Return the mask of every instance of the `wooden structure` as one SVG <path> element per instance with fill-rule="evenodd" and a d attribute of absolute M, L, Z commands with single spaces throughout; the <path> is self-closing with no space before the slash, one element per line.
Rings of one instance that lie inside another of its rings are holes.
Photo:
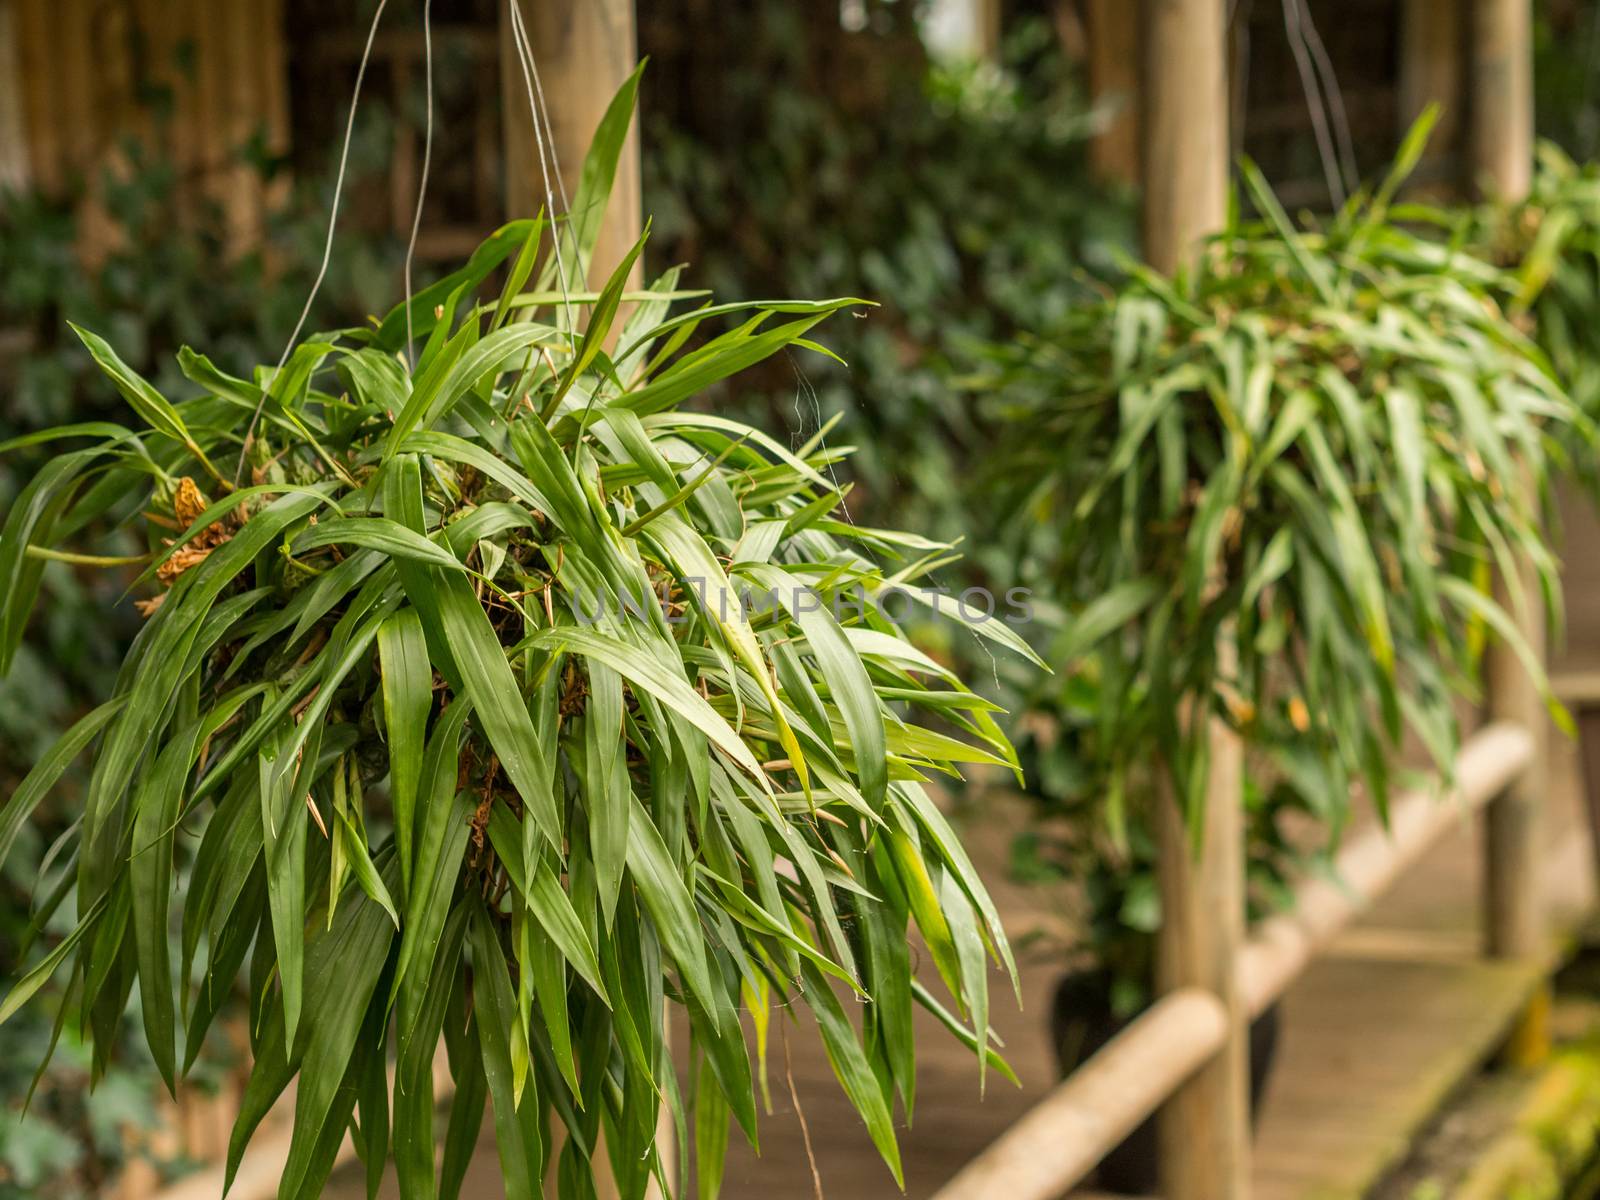
<path fill-rule="evenodd" d="M 42 0 L 0 0 L 0 140 L 8 183 L 59 192 L 123 168 L 123 143 L 129 137 L 168 149 L 191 204 L 210 201 L 222 206 L 231 235 L 244 242 L 259 237 L 272 196 L 270 185 L 243 162 L 237 151 L 258 132 L 268 153 L 283 151 L 287 132 L 288 106 L 281 0 L 224 5 L 135 0 L 103 4 L 57 4 Z M 86 211 L 84 235 L 91 251 L 109 233 L 106 218 L 92 202 Z"/>
<path fill-rule="evenodd" d="M 1347 925 L 1359 908 L 1449 827 L 1455 812 L 1424 794 L 1396 806 L 1392 831 L 1351 842 L 1340 858 L 1344 889 L 1313 883 L 1294 914 L 1273 919 L 1243 940 L 1240 748 L 1220 726 L 1212 736 L 1209 800 L 1196 854 L 1175 803 L 1164 812 L 1160 874 L 1167 922 L 1160 939 L 1159 1001 L 941 1191 L 941 1200 L 1045 1200 L 1071 1186 L 1131 1128 L 1160 1107 L 1165 1190 L 1169 1200 L 1241 1200 L 1251 1189 L 1245 1026 L 1304 970 L 1314 951 Z M 1137 156 L 1145 183 L 1143 224 L 1147 257 L 1165 271 L 1178 267 L 1224 218 L 1230 138 L 1229 48 L 1223 0 L 1144 0 L 1136 32 L 1119 17 L 1130 6 L 1091 0 L 1091 35 L 1107 33 L 1091 57 L 1097 83 L 1133 90 L 1126 57 L 1113 49 L 1137 33 L 1143 48 L 1143 84 L 1097 152 L 1109 171 L 1129 171 Z M 195 172 L 202 196 L 220 200 L 239 239 L 258 237 L 270 196 L 243 176 L 230 151 L 264 118 L 270 144 L 282 147 L 290 130 L 280 0 L 225 6 L 128 0 L 109 8 L 124 21 L 150 21 L 162 38 L 195 42 L 197 74 L 174 80 L 169 133 L 181 168 Z M 0 81 L 0 132 L 8 121 L 25 130 L 26 154 L 0 160 L 0 169 L 52 187 L 115 163 L 117 138 L 139 106 L 115 20 L 90 19 L 84 6 L 0 0 L 0 65 L 13 58 L 21 68 Z M 496 30 L 504 201 L 511 212 L 531 212 L 542 196 L 574 191 L 586 134 L 632 62 L 633 14 L 629 0 L 569 0 L 524 8 L 550 114 L 550 139 L 562 176 L 552 181 L 539 161 L 521 61 L 503 16 Z M 1494 723 L 1470 741 L 1458 766 L 1461 805 L 1487 805 L 1487 931 L 1490 952 L 1523 968 L 1539 963 L 1545 941 L 1536 860 L 1543 781 L 1544 717 L 1520 667 L 1498 651 L 1491 666 Z M 1456 58 L 1437 44 L 1469 28 L 1472 160 L 1478 175 L 1504 196 L 1525 191 L 1532 157 L 1527 0 L 1471 0 L 1470 21 L 1443 0 L 1406 0 L 1409 59 L 1400 90 L 1407 113 L 1458 78 Z M 615 261 L 638 235 L 639 178 L 636 143 L 626 154 L 597 262 Z M 414 38 L 385 42 L 393 88 L 417 65 Z M 1518 1047 L 1524 1055 L 1538 1051 L 1538 1004 L 1519 1025 Z M 388 199 L 391 217 L 404 216 L 411 189 L 396 182 Z M 414 133 L 397 157 L 415 169 Z M 1543 643 L 1536 620 L 1524 617 L 1524 636 Z"/>
<path fill-rule="evenodd" d="M 937 1195 L 935 1200 L 1051 1200 L 1067 1191 L 1132 1129 L 1222 1052 L 1230 1031 L 1225 1007 L 1203 988 L 1171 991 L 1095 1058 L 1090 1060 L 955 1176 Z M 1394 807 L 1390 832 L 1375 828 L 1350 842 L 1339 855 L 1334 873 L 1341 883 L 1318 879 L 1302 887 L 1293 910 L 1264 922 L 1236 956 L 1235 985 L 1246 1012 L 1255 1015 L 1269 1007 L 1304 970 L 1317 949 L 1329 943 L 1379 894 L 1445 834 L 1459 827 L 1463 810 L 1478 810 L 1509 787 L 1533 762 L 1534 742 L 1525 729 L 1491 724 L 1468 741 L 1457 763 L 1458 793 L 1442 799 L 1428 789 L 1400 799 Z M 1229 1181 L 1231 1200 L 1250 1196 L 1250 1172 Z M 1510 987 L 1525 971 L 1520 967 L 1505 976 L 1510 997 L 1520 1004 L 1523 994 Z M 1185 1181 L 1167 1180 L 1166 1195 L 1177 1196 Z M 1123 1068 L 1138 1063 L 1138 1073 Z"/>
<path fill-rule="evenodd" d="M 556 4 L 509 0 L 520 4 L 536 58 L 549 119 L 546 153 L 555 155 L 550 166 L 541 166 L 526 87 L 508 23 L 501 22 L 501 74 L 507 212 L 527 214 L 546 206 L 547 193 L 561 210 L 574 193 L 588 140 L 615 92 L 637 62 L 634 0 L 601 0 Z M 626 142 L 613 188 L 612 204 L 603 223 L 589 282 L 601 287 L 612 266 L 624 258 L 640 234 L 642 204 L 638 132 L 635 127 Z"/>
<path fill-rule="evenodd" d="M 1368 176 L 1387 163 L 1404 132 L 1431 102 L 1444 105 L 1413 181 L 1438 198 L 1459 198 L 1478 176 L 1468 133 L 1477 96 L 1467 81 L 1478 73 L 1471 59 L 1472 0 L 1238 0 L 1227 5 L 1231 145 L 1234 154 L 1247 153 L 1260 164 L 1287 207 L 1329 208 L 1328 170 L 1315 128 L 1322 121 L 1340 169 Z M 1102 178 L 1139 184 L 1139 4 L 1105 0 L 1082 0 L 1082 53 L 1090 90 L 1102 107 L 1100 132 L 1090 147 L 1092 160 Z"/>
<path fill-rule="evenodd" d="M 118 233 L 103 203 L 102 179 L 128 172 L 130 144 L 153 150 L 175 170 L 181 212 L 197 222 L 213 204 L 222 211 L 228 243 L 236 249 L 254 249 L 268 233 L 268 216 L 287 199 L 287 176 L 255 165 L 263 159 L 321 175 L 342 138 L 355 76 L 366 48 L 372 5 L 322 0 L 246 0 L 222 5 L 196 0 L 106 0 L 98 4 L 0 0 L 0 187 L 31 187 L 79 201 L 83 251 L 92 261 Z M 521 68 L 511 46 L 508 0 L 434 4 L 435 132 L 428 199 L 418 241 L 418 258 L 454 261 L 469 253 L 486 231 L 508 217 L 532 214 L 546 199 Z M 361 99 L 363 120 L 390 140 L 378 177 L 351 180 L 340 227 L 402 239 L 409 235 L 424 152 L 424 76 L 426 49 L 418 4 L 391 3 L 374 37 Z M 590 132 L 635 58 L 632 0 L 553 3 L 520 0 L 540 71 L 566 191 L 574 192 Z M 637 214 L 641 201 L 636 134 L 617 176 L 612 211 Z M 631 246 L 638 217 L 617 217 L 607 224 L 595 260 L 614 263 Z"/>
<path fill-rule="evenodd" d="M 1393 829 L 1347 846 L 1337 871 L 1347 890 L 1311 885 L 1294 914 L 1269 920 L 1248 945 L 1242 945 L 1241 779 L 1236 738 L 1217 724 L 1212 734 L 1206 811 L 1194 854 L 1174 804 L 1164 805 L 1158 866 L 1165 919 L 1158 941 L 1158 1003 L 941 1190 L 938 1200 L 1048 1200 L 1071 1186 L 1159 1104 L 1162 1188 L 1167 1200 L 1242 1200 L 1250 1194 L 1246 1013 L 1261 1012 L 1306 967 L 1312 952 L 1449 826 L 1429 797 L 1415 797 L 1393 815 Z M 1138 105 L 1145 255 L 1160 270 L 1179 268 L 1201 237 L 1222 225 L 1229 150 L 1224 8 L 1220 0 L 1145 0 L 1140 12 L 1144 76 Z M 1465 804 L 1488 805 L 1485 844 L 1485 934 L 1489 954 L 1534 969 L 1547 936 L 1539 886 L 1540 810 L 1547 790 L 1545 720 L 1537 690 L 1508 647 L 1496 646 L 1488 664 L 1492 724 L 1470 744 L 1457 767 Z M 1471 3 L 1472 157 L 1485 186 L 1513 199 L 1527 190 L 1532 165 L 1531 0 L 1458 0 Z M 1525 638 L 1542 654 L 1544 624 L 1527 577 L 1502 581 Z M 1512 1056 L 1527 1062 L 1542 1051 L 1544 1003 L 1537 995 L 1518 1021 L 1509 1043 Z M 1225 630 L 1217 648 L 1220 662 L 1230 653 Z M 1439 79 L 1440 71 L 1417 71 L 1411 78 Z M 1069 1130 L 1083 1139 L 1066 1148 L 1061 1143 Z"/>

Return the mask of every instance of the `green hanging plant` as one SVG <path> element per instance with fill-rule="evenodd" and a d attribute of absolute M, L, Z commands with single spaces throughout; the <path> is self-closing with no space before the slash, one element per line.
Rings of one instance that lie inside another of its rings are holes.
<path fill-rule="evenodd" d="M 1530 194 L 1516 203 L 1488 201 L 1471 214 L 1468 237 L 1481 255 L 1507 269 L 1505 304 L 1508 315 L 1537 341 L 1579 408 L 1591 422 L 1600 416 L 1600 239 L 1600 165 L 1576 163 L 1552 142 L 1539 145 Z M 1575 440 L 1570 444 L 1570 464 L 1592 493 L 1600 484 L 1600 473 L 1587 446 Z"/>
<path fill-rule="evenodd" d="M 20 440 L 77 442 L 43 467 L 13 505 L 0 540 L 0 670 L 14 652 L 48 560 L 103 561 L 65 548 L 88 521 L 110 517 L 144 530 L 139 586 L 159 585 L 109 701 L 76 723 L 0 810 L 0 858 L 67 765 L 88 754 L 93 782 L 59 870 L 41 882 L 37 922 L 75 914 L 75 925 L 0 1003 L 3 1021 L 61 969 L 69 981 L 56 1021 L 85 1026 L 102 1072 L 135 981 L 153 1057 L 172 1088 L 244 973 L 254 1066 L 229 1149 L 228 1175 L 271 1104 L 297 1076 L 293 1140 L 279 1195 L 317 1196 L 348 1128 L 375 1185 L 392 1150 L 402 1196 L 455 1196 L 489 1100 L 508 1196 L 535 1197 L 552 1155 L 551 1120 L 565 1128 L 555 1168 L 561 1196 L 589 1197 L 601 1134 L 622 1196 L 636 1198 L 663 1168 L 654 1137 L 663 1103 L 686 1144 L 691 1110 L 702 1195 L 714 1194 L 731 1118 L 754 1141 L 770 1020 L 809 1008 L 844 1090 L 898 1180 L 893 1109 L 914 1105 L 912 1006 L 920 1001 L 991 1066 L 986 962 L 1012 963 L 993 905 L 923 781 L 965 763 L 1016 764 L 989 705 L 903 638 L 892 620 L 934 551 L 919 539 L 848 523 L 821 438 L 793 452 L 754 428 L 687 407 L 702 390 L 791 345 L 852 300 L 702 306 L 675 317 L 676 269 L 639 294 L 624 291 L 638 246 L 599 292 L 570 296 L 588 310 L 581 334 L 564 283 L 584 278 L 638 86 L 634 74 L 599 127 L 569 222 L 513 221 L 458 270 L 370 326 L 306 339 L 279 368 L 236 379 L 188 349 L 179 362 L 198 394 L 169 402 L 88 331 L 81 339 L 135 411 L 136 423 L 72 425 Z M 440 1176 L 434 1174 L 432 1061 L 442 1032 L 456 1085 Z M 687 1011 L 694 1096 L 681 1098 L 662 1030 L 668 1000 Z M 948 1008 L 913 973 L 907 936 L 914 923 L 954 1004 Z M 690 334 L 730 313 L 741 323 L 682 354 Z M 173 909 L 174 858 L 193 855 L 187 896 Z M 1026 653 L 1004 623 L 973 629 Z M 748 1056 L 740 1010 L 754 1015 L 756 1069 Z M 479 303 L 479 285 L 503 269 L 498 300 Z M 888 575 L 879 555 L 909 559 Z"/>
<path fill-rule="evenodd" d="M 1026 581 L 1059 598 L 1068 610 L 1047 656 L 1064 669 L 1045 689 L 1070 687 L 1075 663 L 1092 658 L 1097 677 L 1095 744 L 1109 776 L 1105 819 L 1116 833 L 1126 818 L 1120 800 L 1159 764 L 1192 814 L 1204 800 L 1205 723 L 1179 719 L 1187 705 L 1230 722 L 1337 833 L 1358 781 L 1384 812 L 1395 752 L 1409 728 L 1448 774 L 1459 742 L 1455 701 L 1475 692 L 1478 657 L 1487 635 L 1509 640 L 1544 687 L 1543 673 L 1492 592 L 1493 577 L 1531 562 L 1552 616 L 1559 613 L 1557 567 L 1541 526 L 1550 474 L 1592 430 L 1536 346 L 1505 317 L 1497 298 L 1511 291 L 1503 271 L 1418 229 L 1452 222 L 1447 215 L 1391 202 L 1428 136 L 1427 118 L 1413 130 L 1391 175 L 1318 228 L 1295 228 L 1250 162 L 1240 173 L 1261 221 L 1234 220 L 1177 279 L 1137 269 L 1122 289 L 1025 344 L 994 349 L 989 373 L 1007 442 L 992 458 L 991 507 L 1013 516 L 1008 531 Z"/>

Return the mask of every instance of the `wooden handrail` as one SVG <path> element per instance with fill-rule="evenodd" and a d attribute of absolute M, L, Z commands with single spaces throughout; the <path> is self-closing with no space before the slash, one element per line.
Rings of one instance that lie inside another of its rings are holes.
<path fill-rule="evenodd" d="M 1052 1200 L 1076 1183 L 1219 1049 L 1225 1036 L 1226 1015 L 1220 1001 L 1205 991 L 1191 987 L 1162 998 L 1046 1096 L 935 1193 L 934 1200 Z M 1252 1016 L 1266 1009 L 1304 969 L 1314 951 L 1341 931 L 1439 838 L 1508 787 L 1532 762 L 1536 742 L 1524 728 L 1499 722 L 1480 729 L 1465 742 L 1455 764 L 1456 788 L 1442 795 L 1432 788 L 1407 792 L 1392 805 L 1388 827 L 1373 827 L 1352 838 L 1335 858 L 1334 879 L 1312 878 L 1297 887 L 1295 908 L 1260 924 L 1236 961 L 1242 998 Z"/>
<path fill-rule="evenodd" d="M 1050 1093 L 936 1193 L 936 1200 L 985 1200 L 994 1196 L 1012 1200 L 1051 1200 L 1091 1170 L 1109 1149 L 1117 1144 L 1222 1047 L 1228 1020 L 1222 1004 L 1206 990 L 1187 988 L 1167 994 Z"/>
<path fill-rule="evenodd" d="M 1405 793 L 1392 804 L 1387 826 L 1373 825 L 1350 839 L 1335 858 L 1332 878 L 1316 877 L 1302 881 L 1296 889 L 1293 908 L 1260 922 L 1241 951 L 1237 966 L 1241 991 L 1248 1011 L 1254 1017 L 1270 1006 L 1302 971 L 1313 953 L 1338 933 L 1450 829 L 1459 827 L 1464 818 L 1500 794 L 1532 764 L 1536 742 L 1526 730 L 1504 722 L 1484 726 L 1465 742 L 1456 760 L 1456 788 L 1443 796 L 1430 787 Z"/>

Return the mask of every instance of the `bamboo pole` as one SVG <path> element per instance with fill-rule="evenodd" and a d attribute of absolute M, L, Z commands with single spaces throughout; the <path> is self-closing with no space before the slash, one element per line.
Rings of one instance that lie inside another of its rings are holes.
<path fill-rule="evenodd" d="M 1224 0 L 1144 0 L 1140 15 L 1143 31 L 1143 74 L 1140 107 L 1142 177 L 1144 181 L 1142 228 L 1145 258 L 1160 271 L 1171 272 L 1188 256 L 1199 239 L 1220 229 L 1226 218 L 1228 159 L 1226 60 Z"/>
<path fill-rule="evenodd" d="M 1471 79 L 1472 159 L 1476 181 L 1498 198 L 1514 201 L 1526 196 L 1531 180 L 1533 145 L 1533 92 L 1532 87 L 1531 0 L 1471 0 Z"/>
<path fill-rule="evenodd" d="M 1249 1105 L 1248 1018 L 1237 984 L 1236 957 L 1244 937 L 1244 878 L 1241 745 L 1232 731 L 1213 721 L 1209 736 L 1209 761 L 1204 812 L 1199 818 L 1198 846 L 1172 789 L 1164 787 L 1158 801 L 1158 874 L 1163 918 L 1157 937 L 1157 990 L 1165 996 L 1198 986 L 1219 1000 L 1225 1019 L 1225 1034 L 1216 1053 L 1162 1106 L 1158 1123 L 1162 1194 L 1172 1200 L 1240 1200 L 1248 1194 L 1250 1136 Z"/>
<path fill-rule="evenodd" d="M 1205 811 L 1192 831 L 1172 789 L 1158 798 L 1159 874 L 1163 919 L 1157 940 L 1157 986 L 1164 994 L 1195 986 L 1216 995 L 1226 1015 L 1226 1033 L 1218 1053 L 1175 1093 L 1159 1113 L 1162 1189 L 1168 1200 L 1239 1200 L 1249 1194 L 1248 1035 L 1233 962 L 1245 930 L 1241 750 L 1237 737 L 1209 714 L 1209 696 L 1197 701 L 1184 719 L 1210 722 Z M 1194 255 L 1201 239 L 1222 227 L 1226 214 L 1229 134 L 1225 0 L 1144 0 L 1142 9 L 1143 61 L 1140 124 L 1143 194 L 1142 228 L 1145 256 L 1156 269 L 1171 273 Z M 1225 674 L 1234 652 L 1229 631 L 1218 637 L 1219 669 Z"/>
<path fill-rule="evenodd" d="M 1428 786 L 1395 798 L 1387 825 L 1371 825 L 1343 845 L 1329 873 L 1304 880 L 1296 887 L 1293 905 L 1259 923 L 1238 957 L 1239 987 L 1246 1010 L 1254 1018 L 1272 1005 L 1308 964 L 1313 954 L 1340 932 L 1452 829 L 1459 829 L 1467 815 L 1488 804 L 1535 762 L 1534 737 L 1519 724 L 1491 724 L 1477 731 L 1464 744 L 1455 762 L 1456 790 L 1442 797 Z"/>
<path fill-rule="evenodd" d="M 590 137 L 613 96 L 637 63 L 634 0 L 504 0 L 520 4 L 539 73 L 553 135 L 553 146 L 568 200 L 574 195 Z M 501 58 L 506 204 L 511 217 L 530 216 L 546 203 L 546 181 L 539 159 L 526 86 L 510 35 L 509 20 L 501 7 Z M 632 130 L 624 147 L 587 283 L 601 286 L 640 236 L 642 219 L 638 132 Z M 550 185 L 558 209 L 562 206 L 561 188 L 552 174 Z M 636 266 L 634 285 L 643 271 Z"/>
<path fill-rule="evenodd" d="M 1228 1025 L 1227 1012 L 1211 992 L 1197 988 L 1176 990 L 1159 1001 L 1031 1109 L 939 1191 L 934 1200 L 1052 1200 L 1095 1167 L 1101 1157 L 1130 1133 L 1171 1090 L 1204 1066 L 1225 1039 Z"/>
<path fill-rule="evenodd" d="M 1486 950 L 1494 957 L 1528 959 L 1541 955 L 1546 932 L 1540 873 L 1542 810 L 1548 782 L 1548 724 L 1539 693 L 1515 654 L 1498 639 L 1487 652 L 1485 667 L 1489 718 L 1522 724 L 1536 740 L 1533 764 L 1488 808 L 1485 845 Z M 1472 158 L 1479 186 L 1500 199 L 1513 202 L 1525 197 L 1531 183 L 1533 132 L 1531 0 L 1474 0 L 1471 14 Z M 1500 596 L 1539 661 L 1545 658 L 1546 630 L 1532 563 L 1521 560 L 1513 577 L 1500 580 Z M 1548 987 L 1529 1006 L 1508 1040 L 1506 1056 L 1517 1064 L 1533 1063 L 1548 1053 Z M 1533 506 L 1539 502 L 1530 480 L 1523 478 L 1508 501 Z"/>
<path fill-rule="evenodd" d="M 21 61 L 17 25 L 16 4 L 11 0 L 0 0 L 0 188 L 22 191 L 30 181 L 30 173 L 22 83 L 20 75 Z"/>

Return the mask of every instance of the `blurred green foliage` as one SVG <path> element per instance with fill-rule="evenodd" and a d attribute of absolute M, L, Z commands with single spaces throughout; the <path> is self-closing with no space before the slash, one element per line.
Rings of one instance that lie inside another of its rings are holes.
<path fill-rule="evenodd" d="M 1046 22 L 1027 20 L 1011 29 L 1002 63 L 932 61 L 917 36 L 912 4 L 865 4 L 863 29 L 843 30 L 832 7 L 767 0 L 725 8 L 708 38 L 671 36 L 695 0 L 673 0 L 654 13 L 641 12 L 641 49 L 653 55 L 644 106 L 645 194 L 654 219 L 653 269 L 688 260 L 698 281 L 729 300 L 780 294 L 862 296 L 883 306 L 831 333 L 830 345 L 849 365 L 801 366 L 790 358 L 743 377 L 735 403 L 801 433 L 842 412 L 835 438 L 857 445 L 851 510 L 867 524 L 891 523 L 945 539 L 970 532 L 961 480 L 991 438 L 951 378 L 966 345 L 1050 324 L 1115 272 L 1116 251 L 1132 242 L 1131 205 L 1090 181 L 1084 145 L 1093 123 L 1081 89 Z"/>
<path fill-rule="evenodd" d="M 127 407 L 67 327 L 68 320 L 101 329 L 122 355 L 169 393 L 190 391 L 177 372 L 176 349 L 186 343 L 208 344 L 225 370 L 276 357 L 300 312 L 322 253 L 332 176 L 300 180 L 268 219 L 262 244 L 242 253 L 230 245 L 224 213 L 181 179 L 157 136 L 150 144 L 128 139 L 121 148 L 122 168 L 59 197 L 19 191 L 0 195 L 0 441 L 60 423 L 126 419 Z M 82 1200 L 101 1195 L 156 1119 L 153 1065 L 140 1037 L 127 1036 L 90 1094 L 91 1052 L 72 1030 L 65 1030 L 50 1069 L 39 1080 L 25 1119 L 18 1119 L 53 1031 L 50 1016 L 34 1008 L 0 1028 L 0 1200 Z M 132 577 L 51 563 L 45 572 L 44 596 L 11 671 L 0 682 L 0 794 L 6 795 L 71 722 L 110 693 L 117 669 L 141 619 L 123 590 Z M 47 872 L 52 841 L 69 828 L 81 806 L 81 780 L 69 776 L 30 824 L 0 879 L 0 963 L 20 963 L 39 932 L 33 908 L 60 880 L 61 867 Z M 342 234 L 310 326 L 361 317 L 387 295 L 398 272 L 400 247 L 368 235 Z M 43 446 L 0 455 L 0 513 L 51 451 Z M 85 261 L 80 233 L 90 188 L 109 223 L 109 249 L 99 261 Z M 383 167 L 389 142 L 377 121 L 351 150 L 356 175 Z M 267 182 L 284 169 L 254 142 L 237 151 Z M 134 540 L 115 527 L 92 531 L 98 549 L 113 554 Z M 46 926 L 54 936 L 72 928 L 70 904 Z"/>
<path fill-rule="evenodd" d="M 1554 141 L 1578 159 L 1589 159 L 1600 151 L 1600 7 L 1591 0 L 1536 0 L 1534 30 L 1534 79 L 1537 133 Z"/>
<path fill-rule="evenodd" d="M 327 181 L 306 181 L 270 219 L 263 245 L 243 253 L 231 249 L 221 208 L 197 199 L 159 148 L 130 140 L 123 147 L 127 170 L 105 176 L 97 196 L 111 224 L 111 248 L 100 263 L 84 264 L 79 240 L 84 189 L 61 198 L 31 192 L 0 195 L 0 267 L 7 283 L 0 300 L 0 440 L 72 420 L 119 419 L 126 406 L 67 328 L 68 321 L 102 330 L 120 353 L 165 391 L 188 391 L 175 366 L 176 349 L 190 342 L 215 346 L 218 365 L 233 370 L 277 353 L 298 315 L 320 259 L 329 198 Z M 0 782 L 7 791 L 74 715 L 107 695 L 115 668 L 139 621 L 130 603 L 120 602 L 123 580 L 54 563 L 47 572 L 49 597 L 10 674 L 0 681 Z M 368 237 L 342 236 L 311 322 L 360 318 L 390 286 L 398 264 L 398 247 Z M 0 512 L 49 450 L 12 452 L 0 459 Z M 239 151 L 268 179 L 283 165 L 245 146 Z M 357 146 L 356 169 L 380 163 L 383 145 Z M 105 530 L 110 548 L 117 531 Z"/>

